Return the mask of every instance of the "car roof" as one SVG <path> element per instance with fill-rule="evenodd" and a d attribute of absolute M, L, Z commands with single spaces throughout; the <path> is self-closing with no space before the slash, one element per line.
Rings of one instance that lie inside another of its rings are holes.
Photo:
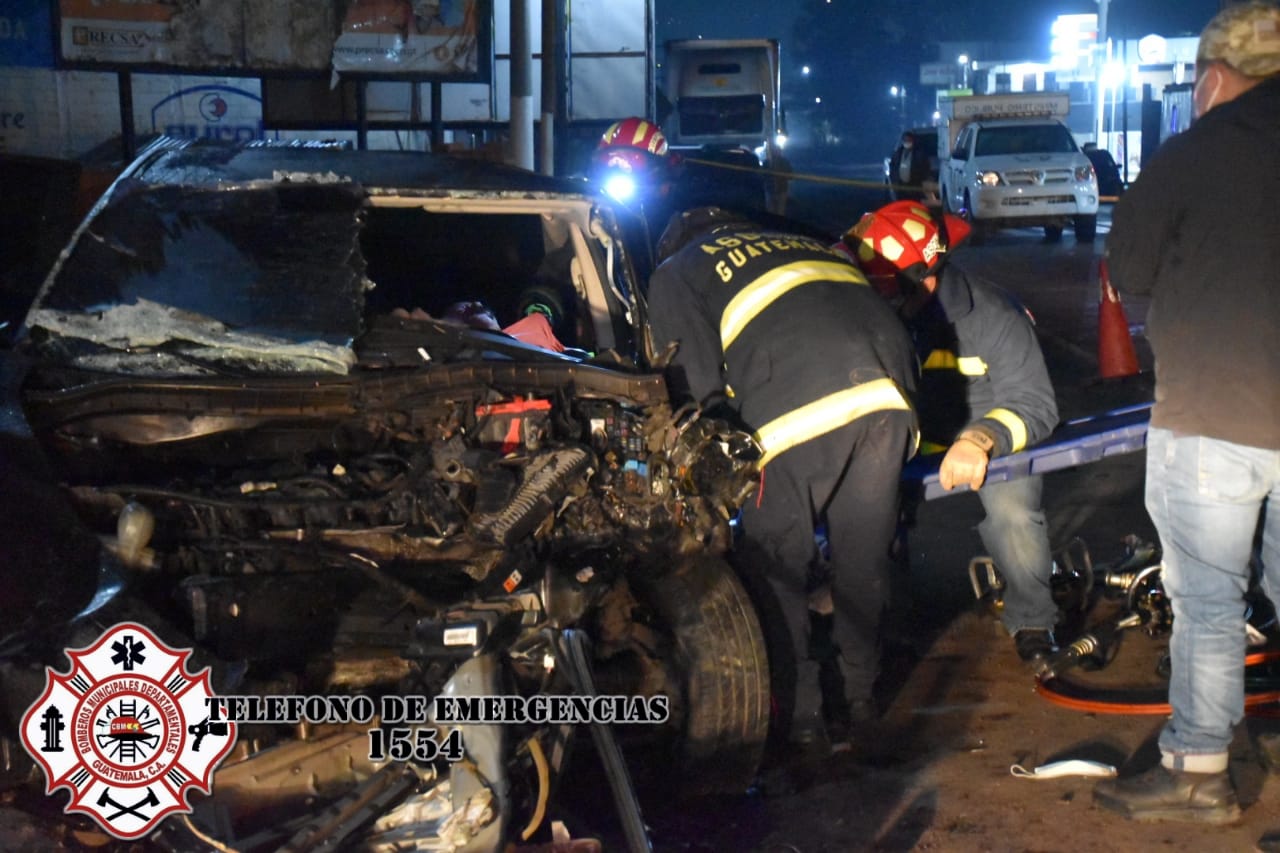
<path fill-rule="evenodd" d="M 494 193 L 523 196 L 555 195 L 595 196 L 585 180 L 543 175 L 509 165 L 474 158 L 410 151 L 358 150 L 332 145 L 273 143 L 236 144 L 209 140 L 184 140 L 161 138 L 142 152 L 127 171 L 128 176 L 146 183 L 214 187 L 219 185 L 291 181 L 337 182 L 350 181 L 358 183 L 374 194 L 380 191 L 428 191 Z"/>

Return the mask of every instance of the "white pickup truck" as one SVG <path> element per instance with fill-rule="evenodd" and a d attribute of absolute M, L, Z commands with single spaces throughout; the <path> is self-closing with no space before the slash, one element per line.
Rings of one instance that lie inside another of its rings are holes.
<path fill-rule="evenodd" d="M 1070 108 L 1067 93 L 1038 93 L 960 96 L 943 99 L 939 109 L 947 132 L 939 133 L 940 191 L 944 207 L 967 218 L 973 229 L 972 242 L 981 242 L 988 232 L 1004 227 L 1043 226 L 1048 240 L 1060 239 L 1065 225 L 1072 224 L 1077 241 L 1090 243 L 1095 239 L 1099 194 L 1097 179 L 1093 167 L 1062 120 Z"/>

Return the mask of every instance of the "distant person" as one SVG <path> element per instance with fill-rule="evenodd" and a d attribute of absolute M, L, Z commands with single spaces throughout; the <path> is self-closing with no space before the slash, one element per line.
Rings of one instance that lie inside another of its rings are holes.
<path fill-rule="evenodd" d="M 950 214 L 934 214 L 919 203 L 899 200 L 863 217 L 845 236 L 843 242 L 878 291 L 896 305 L 913 338 L 922 368 L 917 401 L 923 439 L 944 452 L 938 475 L 944 490 L 966 485 L 977 492 L 986 515 L 977 531 L 1005 581 L 1001 617 L 1019 656 L 1038 675 L 1044 672 L 1057 648 L 1054 630 L 1060 616 L 1050 588 L 1053 563 L 1042 499 L 1042 477 L 1036 475 L 992 483 L 985 482 L 990 459 L 1022 450 L 1048 436 L 1059 420 L 1055 396 L 1032 321 L 1008 294 L 951 259 L 970 231 L 967 223 Z"/>
<path fill-rule="evenodd" d="M 599 139 L 591 163 L 591 177 L 608 195 L 618 202 L 640 213 L 648 232 L 645 242 L 652 249 L 671 214 L 677 210 L 672 195 L 679 173 L 680 158 L 670 153 L 666 136 L 658 125 L 645 119 L 633 116 L 614 122 Z"/>
<path fill-rule="evenodd" d="M 923 183 L 930 178 L 929 161 L 929 152 L 921 150 L 914 132 L 903 132 L 899 143 L 892 154 L 890 162 L 890 177 L 893 199 L 924 199 Z"/>
<path fill-rule="evenodd" d="M 685 168 L 681 157 L 671 152 L 665 135 L 657 124 L 636 115 L 615 122 L 605 130 L 592 154 L 589 169 L 590 180 L 617 204 L 634 215 L 620 218 L 620 226 L 626 236 L 625 242 L 632 247 L 644 247 L 645 251 L 635 251 L 633 259 L 637 264 L 637 272 L 643 281 L 653 269 L 657 242 L 668 221 L 674 213 L 689 206 L 675 197 L 678 184 L 684 179 Z"/>
<path fill-rule="evenodd" d="M 1163 548 L 1163 586 L 1173 608 L 1169 700 L 1173 713 L 1159 735 L 1160 764 L 1139 776 L 1101 782 L 1094 788 L 1097 803 L 1133 818 L 1226 823 L 1237 821 L 1241 813 L 1227 768 L 1233 731 L 1244 715 L 1245 595 L 1253 579 L 1249 561 L 1259 541 L 1261 589 L 1275 602 L 1280 601 L 1280 352 L 1280 223 L 1275 212 L 1280 184 L 1280 5 L 1251 2 L 1227 5 L 1207 24 L 1199 40 L 1193 97 L 1197 118 L 1187 130 L 1166 140 L 1116 206 L 1108 244 L 1109 272 L 1120 291 L 1151 297 L 1147 329 L 1155 357 L 1155 400 L 1147 440 L 1146 503 Z"/>
<path fill-rule="evenodd" d="M 1099 192 L 1102 197 L 1113 200 L 1124 192 L 1124 186 L 1119 167 L 1109 151 L 1098 147 L 1095 142 L 1087 142 L 1082 147 L 1082 151 L 1090 162 L 1094 169 L 1099 187 Z"/>

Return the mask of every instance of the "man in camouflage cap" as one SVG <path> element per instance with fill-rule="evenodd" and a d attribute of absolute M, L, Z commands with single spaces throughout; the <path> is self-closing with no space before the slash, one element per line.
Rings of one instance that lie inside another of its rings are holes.
<path fill-rule="evenodd" d="M 1257 562 L 1263 592 L 1280 602 L 1280 350 L 1273 339 L 1280 324 L 1280 226 L 1274 211 L 1280 194 L 1280 6 L 1262 1 L 1228 5 L 1207 24 L 1199 43 L 1193 98 L 1197 117 L 1190 128 L 1166 141 L 1115 207 L 1108 243 L 1109 269 L 1119 290 L 1151 297 L 1147 331 L 1155 355 L 1156 391 L 1147 443 L 1146 506 L 1162 541 L 1164 588 L 1173 606 L 1169 700 L 1173 711 L 1159 738 L 1161 764 L 1138 776 L 1100 782 L 1094 791 L 1097 803 L 1133 818 L 1228 823 L 1239 819 L 1240 809 L 1228 772 L 1228 748 L 1244 713 L 1245 595 L 1254 579 L 1250 563 Z"/>
<path fill-rule="evenodd" d="M 1211 20 L 1200 36 L 1197 52 L 1197 65 L 1219 62 L 1247 77 L 1264 78 L 1280 71 L 1280 7 L 1270 2 L 1244 2 L 1229 5 Z"/>

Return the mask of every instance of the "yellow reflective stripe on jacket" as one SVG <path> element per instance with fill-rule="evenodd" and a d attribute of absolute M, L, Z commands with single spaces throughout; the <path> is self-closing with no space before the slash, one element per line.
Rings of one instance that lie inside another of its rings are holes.
<path fill-rule="evenodd" d="M 952 351 L 948 350 L 937 349 L 932 351 L 922 365 L 922 369 L 926 370 L 939 369 L 954 369 L 963 375 L 970 376 L 978 376 L 985 375 L 988 371 L 988 365 L 979 357 L 975 356 L 957 357 Z"/>
<path fill-rule="evenodd" d="M 756 437 L 765 451 L 758 465 L 762 467 L 788 449 L 850 423 L 863 415 L 882 410 L 910 410 L 910 405 L 895 382 L 888 378 L 881 378 L 833 393 L 778 417 L 757 430 Z"/>
<path fill-rule="evenodd" d="M 847 262 L 801 261 L 777 267 L 755 279 L 736 294 L 723 311 L 720 324 L 721 346 L 726 350 L 738 336 L 757 315 L 784 294 L 799 286 L 820 281 L 833 281 L 867 285 L 867 279 Z"/>
<path fill-rule="evenodd" d="M 983 417 L 992 419 L 1000 423 L 1009 431 L 1011 438 L 1011 452 L 1017 452 L 1025 447 L 1027 440 L 1027 427 L 1022 418 L 1012 411 L 1004 408 L 996 408 L 986 413 Z"/>

